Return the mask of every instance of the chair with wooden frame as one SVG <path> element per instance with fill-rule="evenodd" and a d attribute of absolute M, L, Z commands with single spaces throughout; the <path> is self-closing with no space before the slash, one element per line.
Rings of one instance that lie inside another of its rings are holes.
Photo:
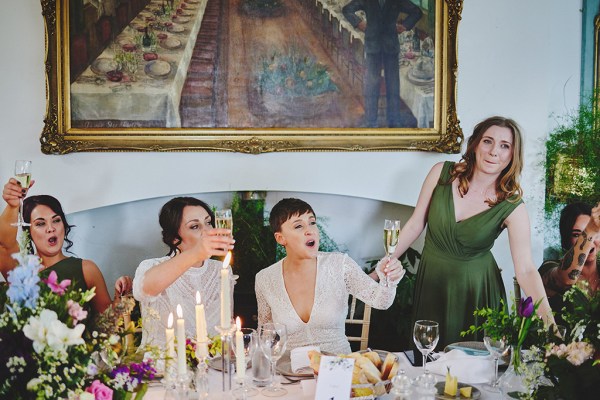
<path fill-rule="evenodd" d="M 357 310 L 357 300 L 355 296 L 351 296 L 351 302 L 349 306 L 349 312 L 345 321 L 346 325 L 347 338 L 350 343 L 359 343 L 359 350 L 366 350 L 368 346 L 368 341 L 370 325 L 371 311 L 371 306 L 368 305 L 361 302 Z M 348 335 L 349 327 L 357 325 L 362 326 L 360 336 L 352 336 Z M 357 315 L 357 312 L 362 308 L 363 310 L 362 317 Z M 361 303 L 365 307 L 360 307 Z"/>

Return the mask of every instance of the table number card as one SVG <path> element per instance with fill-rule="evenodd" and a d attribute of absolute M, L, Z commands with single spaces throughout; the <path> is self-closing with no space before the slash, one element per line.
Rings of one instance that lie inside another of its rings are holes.
<path fill-rule="evenodd" d="M 348 399 L 350 394 L 352 381 L 352 374 L 355 360 L 351 358 L 344 358 L 329 356 L 321 356 L 315 399 L 320 400 L 337 400 Z"/>

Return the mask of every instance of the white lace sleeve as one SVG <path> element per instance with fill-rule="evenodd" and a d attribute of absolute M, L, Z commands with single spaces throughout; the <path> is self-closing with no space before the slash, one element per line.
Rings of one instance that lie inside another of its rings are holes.
<path fill-rule="evenodd" d="M 150 302 L 158 296 L 153 296 L 148 294 L 143 290 L 144 278 L 147 271 L 153 267 L 161 263 L 169 258 L 169 257 L 160 258 L 148 259 L 141 262 L 136 270 L 135 275 L 133 281 L 133 294 L 134 298 L 140 302 Z"/>
<path fill-rule="evenodd" d="M 396 290 L 395 286 L 386 287 L 381 279 L 378 283 L 368 276 L 356 262 L 346 254 L 343 254 L 344 278 L 348 292 L 367 304 L 377 309 L 386 309 L 391 306 L 395 298 Z"/>
<path fill-rule="evenodd" d="M 272 322 L 272 315 L 270 307 L 267 301 L 263 292 L 263 287 L 261 279 L 261 276 L 257 274 L 257 278 L 255 282 L 255 292 L 257 301 L 258 309 L 258 326 L 267 322 Z"/>

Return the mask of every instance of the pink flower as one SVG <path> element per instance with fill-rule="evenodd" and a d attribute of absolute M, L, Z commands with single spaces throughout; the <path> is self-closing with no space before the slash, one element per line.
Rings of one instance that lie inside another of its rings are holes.
<path fill-rule="evenodd" d="M 73 324 L 74 326 L 77 322 L 82 320 L 86 318 L 88 314 L 88 312 L 82 308 L 80 304 L 72 300 L 68 300 L 67 304 L 68 310 L 68 314 L 74 319 Z"/>
<path fill-rule="evenodd" d="M 52 271 L 49 275 L 47 279 L 43 281 L 48 285 L 52 292 L 62 295 L 64 294 L 67 286 L 70 285 L 71 281 L 70 279 L 66 279 L 58 283 L 58 278 L 56 272 Z"/>
<path fill-rule="evenodd" d="M 106 386 L 99 380 L 94 380 L 90 386 L 85 390 L 90 393 L 91 393 L 95 396 L 95 400 L 112 400 L 113 394 L 113 390 Z"/>

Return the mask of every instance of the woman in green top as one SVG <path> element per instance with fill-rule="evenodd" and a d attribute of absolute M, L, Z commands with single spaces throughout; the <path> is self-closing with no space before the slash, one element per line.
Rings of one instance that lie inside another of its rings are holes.
<path fill-rule="evenodd" d="M 60 202 L 54 197 L 47 195 L 38 195 L 25 198 L 22 209 L 24 222 L 32 224 L 27 229 L 30 234 L 32 242 L 44 268 L 39 273 L 45 277 L 49 275 L 51 271 L 55 271 L 59 280 L 71 279 L 73 287 L 85 290 L 95 287 L 95 295 L 91 301 L 94 311 L 100 313 L 104 311 L 111 303 L 111 301 L 104 278 L 99 268 L 93 261 L 68 256 L 63 253 L 63 243 L 67 244 L 64 250 L 68 252 L 73 243 L 68 237 L 71 227 L 68 223 Z M 28 191 L 22 189 L 17 181 L 11 178 L 9 182 L 4 186 L 3 197 L 7 204 L 7 209 L 18 207 L 20 197 L 24 197 Z M 118 279 L 115 284 L 115 302 L 119 298 L 121 293 L 131 292 L 132 282 L 131 277 L 123 276 Z M 2 219 L 0 223 L 4 232 L 3 237 L 9 236 L 15 241 L 16 233 L 16 228 L 9 229 L 11 222 L 16 222 L 16 218 L 12 221 Z M 5 211 L 3 215 L 15 214 Z M 5 238 L 3 242 L 11 242 Z M 9 243 L 13 248 L 15 243 Z"/>
<path fill-rule="evenodd" d="M 500 299 L 505 299 L 506 295 L 500 272 L 490 251 L 495 240 L 504 228 L 508 228 L 509 242 L 517 279 L 525 293 L 536 301 L 542 299 L 538 312 L 547 323 L 553 323 L 553 316 L 544 291 L 544 287 L 531 257 L 530 226 L 527 211 L 521 199 L 522 191 L 518 181 L 522 167 L 522 142 L 519 127 L 513 120 L 501 117 L 491 117 L 478 124 L 469 140 L 462 160 L 457 163 L 439 163 L 433 166 L 424 183 L 414 212 L 401 231 L 398 244 L 392 257 L 399 257 L 416 239 L 427 225 L 424 249 L 416 280 L 413 320 L 427 319 L 439 322 L 440 336 L 438 347 L 442 349 L 448 344 L 463 340 L 459 333 L 475 323 L 473 312 L 476 308 L 500 306 Z"/>

